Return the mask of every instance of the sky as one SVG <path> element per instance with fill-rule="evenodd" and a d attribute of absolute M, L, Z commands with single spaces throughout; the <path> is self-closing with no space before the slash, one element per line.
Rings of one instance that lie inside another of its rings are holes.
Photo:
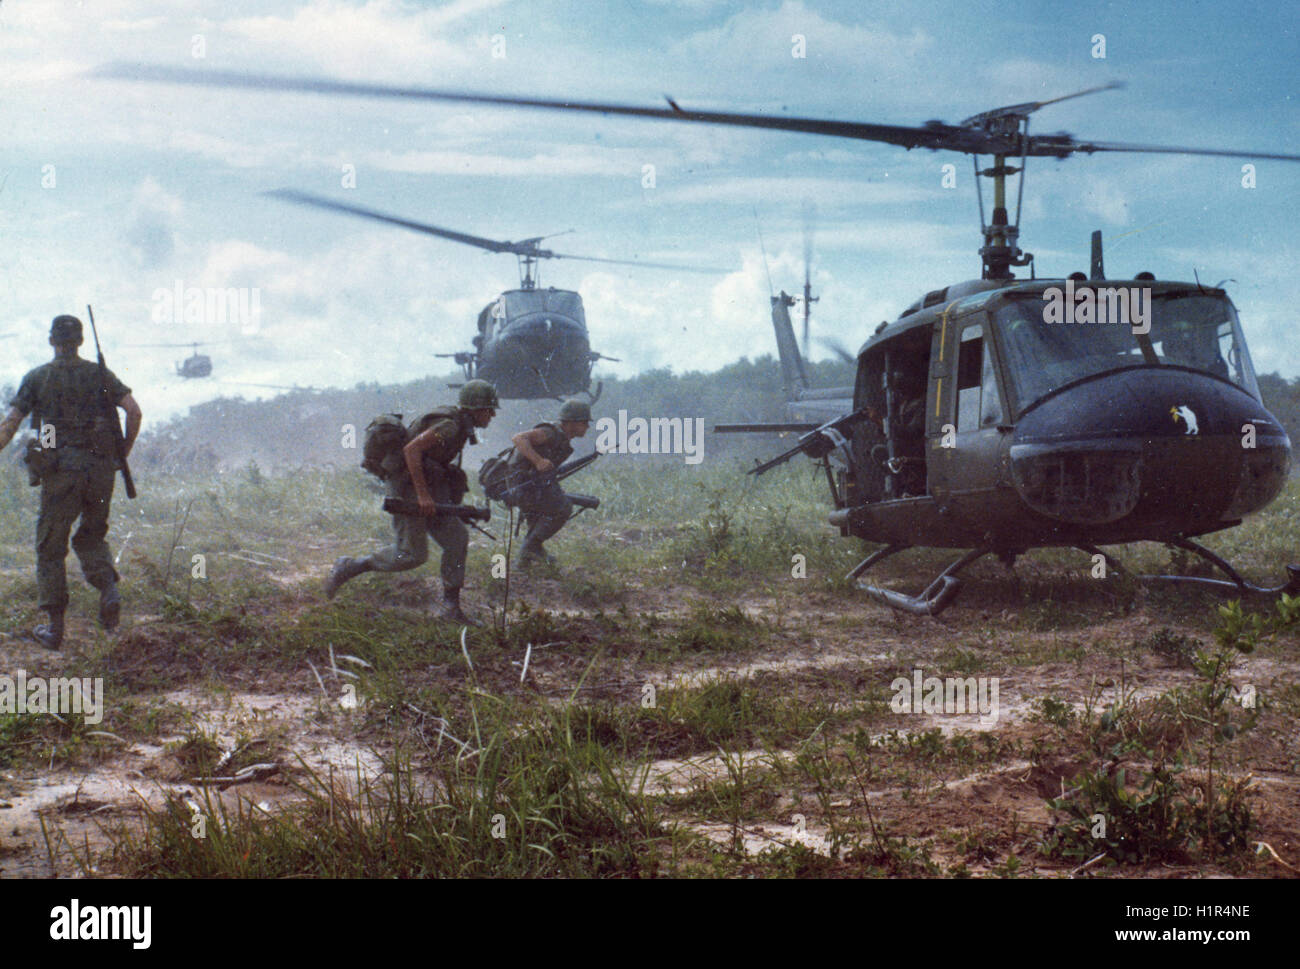
<path fill-rule="evenodd" d="M 768 292 L 802 285 L 804 203 L 813 204 L 813 335 L 853 348 L 926 291 L 979 276 L 979 214 L 968 157 L 819 136 L 501 108 L 126 83 L 87 76 L 105 62 L 290 74 L 645 105 L 773 113 L 915 125 L 1123 80 L 1127 87 L 1047 107 L 1033 117 L 1030 132 L 1067 131 L 1081 139 L 1300 153 L 1300 5 L 1285 2 L 1041 3 L 984 4 L 686 0 L 599 3 L 556 0 L 84 0 L 0 0 L 0 335 L 0 387 L 47 359 L 50 318 L 93 304 L 109 365 L 132 387 L 151 421 L 217 396 L 274 394 L 235 382 L 326 387 L 401 382 L 448 370 L 433 354 L 467 349 L 478 310 L 519 281 L 513 258 L 270 199 L 260 193 L 288 187 L 491 238 L 515 239 L 574 230 L 551 244 L 561 252 L 717 268 L 705 274 L 556 260 L 542 266 L 542 283 L 581 292 L 595 349 L 622 362 L 598 364 L 597 374 L 628 376 L 645 369 L 706 370 L 773 351 Z M 1029 161 L 1020 238 L 1042 277 L 1086 270 L 1090 231 L 1104 231 L 1108 274 L 1229 283 L 1258 371 L 1300 376 L 1297 338 L 1300 162 L 1115 153 Z M 256 292 L 256 322 L 173 319 L 161 294 L 177 287 Z M 172 369 L 190 350 L 133 345 L 196 341 L 213 360 L 214 378 L 183 382 Z M 955 165 L 955 186 L 944 186 L 944 165 Z"/>

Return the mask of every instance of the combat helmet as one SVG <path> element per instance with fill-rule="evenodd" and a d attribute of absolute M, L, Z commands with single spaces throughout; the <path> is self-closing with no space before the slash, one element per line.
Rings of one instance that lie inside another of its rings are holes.
<path fill-rule="evenodd" d="M 61 315 L 53 318 L 49 338 L 51 343 L 60 344 L 73 343 L 80 345 L 83 341 L 83 327 L 81 322 L 77 317 L 69 315 Z"/>
<path fill-rule="evenodd" d="M 590 422 L 592 417 L 590 405 L 583 401 L 575 399 L 569 399 L 562 404 L 559 413 L 559 421 L 564 422 L 568 421 L 581 422 Z"/>
<path fill-rule="evenodd" d="M 491 383 L 480 379 L 473 379 L 464 384 L 459 393 L 458 404 L 461 408 L 472 410 L 477 409 L 499 409 L 500 405 L 497 392 Z"/>

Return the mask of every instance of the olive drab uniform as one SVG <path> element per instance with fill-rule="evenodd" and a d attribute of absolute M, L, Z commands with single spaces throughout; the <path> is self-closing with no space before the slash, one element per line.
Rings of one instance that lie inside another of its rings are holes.
<path fill-rule="evenodd" d="M 92 361 L 77 357 L 56 359 L 27 373 L 9 406 L 31 416 L 31 424 L 44 446 L 40 506 L 36 537 L 39 608 L 62 614 L 68 602 L 65 562 L 72 525 L 80 518 L 80 525 L 70 541 L 87 581 L 102 592 L 118 581 L 106 540 L 111 502 L 118 465 L 112 428 L 104 400 L 99 366 Z M 106 373 L 106 384 L 113 406 L 131 392 L 111 371 Z"/>
<path fill-rule="evenodd" d="M 520 554 L 522 559 L 541 558 L 546 556 L 541 544 L 559 532 L 571 515 L 572 505 L 564 493 L 561 484 L 552 477 L 541 477 L 529 460 L 517 451 L 511 460 L 511 475 L 514 480 L 534 479 L 520 490 L 517 505 L 522 511 L 529 526 Z M 535 451 L 558 468 L 573 454 L 573 447 L 568 437 L 556 424 L 540 423 L 533 430 L 545 429 L 548 433 L 544 443 L 532 445 Z"/>
<path fill-rule="evenodd" d="M 393 515 L 395 543 L 369 555 L 368 562 L 372 571 L 397 572 L 418 567 L 429 558 L 427 536 L 432 536 L 442 549 L 441 576 L 445 588 L 458 589 L 463 585 L 468 545 L 468 530 L 460 519 L 448 515 L 427 519 L 417 516 Z M 465 473 L 453 463 L 467 443 L 474 441 L 473 425 L 465 408 L 445 407 L 431 412 L 412 424 L 410 438 L 431 428 L 438 442 L 423 455 L 425 479 L 435 503 L 459 504 L 467 491 Z M 386 480 L 386 496 L 414 503 L 418 497 L 401 451 L 396 451 L 386 466 L 390 472 Z"/>

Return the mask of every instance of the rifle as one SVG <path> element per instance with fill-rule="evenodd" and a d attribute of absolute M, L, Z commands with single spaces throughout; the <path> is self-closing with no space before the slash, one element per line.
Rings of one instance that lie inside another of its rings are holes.
<path fill-rule="evenodd" d="M 601 456 L 601 452 L 593 451 L 592 453 L 580 458 L 574 459 L 562 465 L 554 472 L 557 481 L 561 480 L 582 469 L 591 464 Z"/>
<path fill-rule="evenodd" d="M 436 503 L 433 517 L 450 516 L 468 522 L 480 521 L 487 522 L 491 519 L 490 507 L 478 507 L 470 505 L 456 505 L 441 503 Z M 418 502 L 410 501 L 399 498 L 389 497 L 383 500 L 383 511 L 389 514 L 422 517 Z"/>
<path fill-rule="evenodd" d="M 107 367 L 99 342 L 92 309 L 87 303 L 88 314 L 97 354 L 101 388 L 101 397 L 106 418 L 112 429 L 115 454 L 117 458 L 125 487 L 125 492 L 128 499 L 134 499 L 137 494 L 127 460 L 123 432 L 117 413 L 117 402 L 111 399 L 107 379 Z"/>
<path fill-rule="evenodd" d="M 853 424 L 869 418 L 868 410 L 864 408 L 827 422 L 800 436 L 794 447 L 752 469 L 747 473 L 758 475 L 784 463 L 800 453 L 804 453 L 815 459 L 825 458 L 831 451 L 845 443 L 842 431 L 846 430 Z"/>
<path fill-rule="evenodd" d="M 560 481 L 588 466 L 601 456 L 597 450 L 592 453 L 565 463 L 549 472 L 542 474 L 524 471 L 520 476 L 524 478 L 502 492 L 500 500 L 507 505 L 515 504 L 519 498 L 530 489 L 543 487 Z M 582 507 L 596 507 L 593 505 L 582 505 Z M 591 501 L 598 503 L 597 499 L 592 498 Z"/>

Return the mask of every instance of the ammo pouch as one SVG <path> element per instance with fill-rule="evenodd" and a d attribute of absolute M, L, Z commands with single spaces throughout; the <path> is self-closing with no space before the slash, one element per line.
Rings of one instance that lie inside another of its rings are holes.
<path fill-rule="evenodd" d="M 30 486 L 39 486 L 44 478 L 58 470 L 58 455 L 54 449 L 46 449 L 41 447 L 39 438 L 34 437 L 27 440 L 26 451 L 23 461 L 27 466 Z"/>
<path fill-rule="evenodd" d="M 448 495 L 451 504 L 460 504 L 469 490 L 467 475 L 460 466 L 453 466 L 448 469 L 447 479 Z"/>
<path fill-rule="evenodd" d="M 443 501 L 438 495 L 439 486 L 446 485 L 447 503 L 460 504 L 469 490 L 467 475 L 459 466 L 443 464 L 433 460 L 426 453 L 424 464 L 425 478 L 436 501 Z"/>

